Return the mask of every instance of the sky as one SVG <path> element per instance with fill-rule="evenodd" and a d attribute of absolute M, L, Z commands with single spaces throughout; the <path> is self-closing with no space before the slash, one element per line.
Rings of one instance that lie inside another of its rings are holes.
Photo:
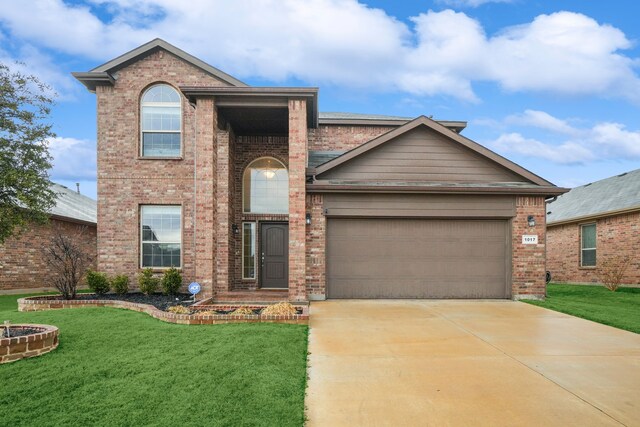
<path fill-rule="evenodd" d="M 87 71 L 155 38 L 159 37 L 253 86 L 319 86 L 319 111 L 367 113 L 468 121 L 463 134 L 559 186 L 574 187 L 640 168 L 640 28 L 637 24 L 640 2 L 629 0 L 592 1 L 576 0 L 417 0 L 413 1 L 297 0 L 0 0 L 0 61 L 49 83 L 58 96 L 51 115 L 57 137 L 49 142 L 54 161 L 50 179 L 73 189 L 78 181 L 84 194 L 96 198 L 96 98 L 71 76 L 71 71 Z"/>

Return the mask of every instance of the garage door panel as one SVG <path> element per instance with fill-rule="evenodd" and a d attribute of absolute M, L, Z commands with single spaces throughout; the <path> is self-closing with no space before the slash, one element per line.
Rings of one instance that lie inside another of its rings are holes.
<path fill-rule="evenodd" d="M 332 218 L 328 220 L 327 239 L 327 267 L 328 297 L 334 298 L 508 298 L 506 283 L 507 255 L 507 222 L 503 220 L 446 220 L 424 219 L 346 219 Z"/>

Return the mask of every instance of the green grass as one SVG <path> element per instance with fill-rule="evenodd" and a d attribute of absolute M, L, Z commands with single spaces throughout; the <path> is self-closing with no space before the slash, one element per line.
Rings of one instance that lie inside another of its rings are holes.
<path fill-rule="evenodd" d="M 111 308 L 89 308 L 23 313 L 18 312 L 16 300 L 19 296 L 0 296 L 0 321 L 41 323 L 56 325 L 60 330 L 60 346 L 55 350 L 45 355 L 0 366 L 0 424 L 10 426 L 106 425 L 115 426 L 147 425 L 162 426 L 301 426 L 304 421 L 303 405 L 306 379 L 307 326 L 298 325 L 266 324 L 237 324 L 192 326 L 168 324 L 141 313 Z"/>
<path fill-rule="evenodd" d="M 601 286 L 571 285 L 552 284 L 548 285 L 548 296 L 546 301 L 525 301 L 528 303 L 572 315 L 640 334 L 640 288 L 619 288 L 616 292 L 612 292 Z"/>

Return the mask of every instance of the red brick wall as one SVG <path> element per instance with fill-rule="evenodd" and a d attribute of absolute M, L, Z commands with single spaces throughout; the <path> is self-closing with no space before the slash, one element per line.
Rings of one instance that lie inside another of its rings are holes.
<path fill-rule="evenodd" d="M 324 299 L 326 294 L 325 261 L 325 245 L 326 219 L 324 215 L 323 202 L 323 196 L 316 194 L 310 194 L 306 196 L 306 212 L 311 215 L 311 224 L 306 226 L 306 280 L 307 294 L 309 299 Z"/>
<path fill-rule="evenodd" d="M 308 138 L 309 150 L 313 151 L 320 150 L 335 151 L 350 150 L 366 142 L 392 130 L 397 128 L 397 126 L 355 126 L 333 125 L 321 125 L 316 129 L 309 129 Z"/>
<path fill-rule="evenodd" d="M 582 283 L 601 283 L 599 276 L 601 271 L 598 265 L 603 260 L 615 255 L 629 256 L 632 260 L 623 279 L 624 284 L 640 284 L 640 224 L 640 212 L 602 218 L 584 223 L 596 223 L 596 267 L 580 267 L 580 223 L 576 223 L 554 226 L 550 226 L 547 231 L 548 240 L 547 257 L 548 270 L 552 273 L 552 281 L 557 282 Z"/>
<path fill-rule="evenodd" d="M 545 273 L 545 226 L 546 214 L 544 197 L 526 196 L 517 196 L 516 201 L 516 215 L 512 220 L 512 295 L 513 299 L 534 298 L 543 298 L 546 292 Z M 522 235 L 538 235 L 538 244 L 532 245 L 522 244 Z M 529 215 L 533 215 L 536 223 L 535 227 L 529 227 L 527 219 Z"/>
<path fill-rule="evenodd" d="M 212 99 L 198 100 L 198 108 L 194 110 L 184 98 L 182 104 L 182 160 L 152 160 L 139 158 L 139 112 L 139 100 L 144 90 L 152 84 L 162 82 L 178 87 L 182 85 L 220 86 L 225 84 L 201 70 L 164 51 L 158 51 L 118 71 L 114 86 L 100 86 L 96 89 L 98 130 L 97 140 L 98 158 L 98 269 L 109 274 L 128 274 L 133 284 L 139 268 L 140 243 L 139 238 L 139 204 L 182 204 L 183 212 L 182 270 L 186 283 L 196 279 L 203 281 L 204 292 L 211 294 L 214 265 L 214 241 L 215 194 L 216 176 L 214 172 L 217 117 Z M 193 217 L 198 216 L 197 244 L 199 256 L 195 255 Z M 196 163 L 197 176 L 194 180 L 194 163 Z"/>
<path fill-rule="evenodd" d="M 43 247 L 48 243 L 58 228 L 64 234 L 78 240 L 86 252 L 94 259 L 96 258 L 96 226 L 86 226 L 84 233 L 79 234 L 83 226 L 75 223 L 52 219 L 47 225 L 34 224 L 22 233 L 7 240 L 0 247 L 0 292 L 12 292 L 20 290 L 54 289 L 49 281 L 51 274 L 42 253 Z"/>

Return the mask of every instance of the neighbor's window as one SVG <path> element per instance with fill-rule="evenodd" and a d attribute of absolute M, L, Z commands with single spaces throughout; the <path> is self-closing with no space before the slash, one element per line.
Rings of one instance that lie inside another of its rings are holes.
<path fill-rule="evenodd" d="M 581 266 L 596 266 L 596 224 L 581 225 Z"/>
<path fill-rule="evenodd" d="M 181 206 L 168 206 L 146 205 L 140 207 L 141 222 L 141 267 L 164 268 L 181 266 Z"/>
<path fill-rule="evenodd" d="M 273 158 L 261 158 L 252 162 L 246 169 L 243 176 L 243 211 L 246 213 L 265 213 L 269 214 L 278 213 L 288 213 L 288 172 L 285 166 L 280 162 Z"/>
<path fill-rule="evenodd" d="M 242 246 L 243 250 L 242 255 L 242 261 L 243 279 L 255 279 L 255 246 L 256 248 L 255 237 L 256 223 L 243 223 L 243 227 Z"/>
<path fill-rule="evenodd" d="M 164 84 L 159 84 L 151 87 L 143 94 L 141 102 L 141 123 L 142 141 L 141 146 L 142 156 L 153 157 L 179 157 L 181 153 L 181 99 L 179 93 L 171 86 Z"/>

